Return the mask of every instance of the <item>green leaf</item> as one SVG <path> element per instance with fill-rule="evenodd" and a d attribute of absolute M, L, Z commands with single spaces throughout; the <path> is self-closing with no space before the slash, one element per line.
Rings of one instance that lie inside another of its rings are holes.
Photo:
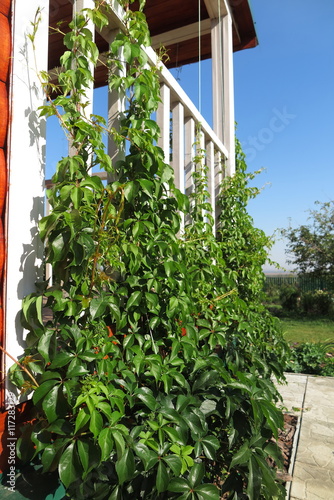
<path fill-rule="evenodd" d="M 162 461 L 160 460 L 159 462 L 156 479 L 156 485 L 158 493 L 160 493 L 164 491 L 166 491 L 168 484 L 169 480 L 169 476 L 166 468 Z"/>
<path fill-rule="evenodd" d="M 53 255 L 54 261 L 60 261 L 63 255 L 64 249 L 64 244 L 65 246 L 64 240 L 63 233 L 60 233 L 59 235 L 54 238 L 51 244 L 51 246 L 53 251 Z"/>
<path fill-rule="evenodd" d="M 51 369 L 55 368 L 59 368 L 64 366 L 69 363 L 73 358 L 73 353 L 63 351 L 65 352 L 61 352 L 57 353 L 57 354 L 51 363 L 50 367 Z"/>
<path fill-rule="evenodd" d="M 80 376 L 89 373 L 89 371 L 85 366 L 82 361 L 82 360 L 77 357 L 73 359 L 69 365 L 66 375 L 67 378 L 71 378 Z"/>
<path fill-rule="evenodd" d="M 87 440 L 78 439 L 76 442 L 79 458 L 84 471 L 88 471 L 89 465 L 89 444 Z"/>
<path fill-rule="evenodd" d="M 138 306 L 141 300 L 142 296 L 142 292 L 138 291 L 134 291 L 130 296 L 127 302 L 126 307 L 127 310 L 131 309 L 133 307 Z"/>
<path fill-rule="evenodd" d="M 188 491 L 190 492 L 191 488 L 190 484 L 187 479 L 181 478 L 173 478 L 170 482 L 168 486 L 168 491 L 169 491 L 177 493 L 184 493 Z"/>
<path fill-rule="evenodd" d="M 99 435 L 102 429 L 103 425 L 103 420 L 101 415 L 97 410 L 93 410 L 93 412 L 91 412 L 91 416 L 89 426 L 90 431 L 92 432 L 96 439 Z"/>
<path fill-rule="evenodd" d="M 163 457 L 164 461 L 171 470 L 176 477 L 180 475 L 182 466 L 182 462 L 180 457 L 176 455 L 168 455 Z"/>
<path fill-rule="evenodd" d="M 232 460 L 230 464 L 230 468 L 234 467 L 236 465 L 243 465 L 247 463 L 250 458 L 252 452 L 250 448 L 249 447 L 249 443 L 245 442 L 233 456 Z"/>
<path fill-rule="evenodd" d="M 52 388 L 44 398 L 42 404 L 43 410 L 44 410 L 48 420 L 51 422 L 55 421 L 59 416 L 62 416 L 63 412 L 59 412 L 59 397 L 60 393 L 59 392 L 60 386 L 58 385 Z"/>
<path fill-rule="evenodd" d="M 144 389 L 138 389 L 135 394 L 136 394 L 139 399 L 151 410 L 154 411 L 157 407 L 157 402 L 153 395 L 147 391 L 144 391 Z"/>
<path fill-rule="evenodd" d="M 131 181 L 127 183 L 124 188 L 124 195 L 127 201 L 131 203 L 137 192 L 138 188 L 134 181 Z"/>
<path fill-rule="evenodd" d="M 90 303 L 90 313 L 92 317 L 92 319 L 95 319 L 103 315 L 108 305 L 110 308 L 110 304 L 108 301 L 105 297 L 102 296 L 97 298 L 93 298 Z"/>
<path fill-rule="evenodd" d="M 41 400 L 51 391 L 54 386 L 59 384 L 59 380 L 55 379 L 51 379 L 44 382 L 36 389 L 33 395 L 33 401 L 35 405 Z"/>
<path fill-rule="evenodd" d="M 167 312 L 167 316 L 170 318 L 174 315 L 179 305 L 179 302 L 177 298 L 178 297 L 172 296 L 169 301 L 168 309 Z"/>
<path fill-rule="evenodd" d="M 98 439 L 98 443 L 100 447 L 101 451 L 101 460 L 104 461 L 108 460 L 110 457 L 111 453 L 114 448 L 114 441 L 113 441 L 111 429 L 109 427 L 102 429 L 99 435 Z"/>
<path fill-rule="evenodd" d="M 65 487 L 67 488 L 78 479 L 80 478 L 82 473 L 82 469 L 80 465 L 74 441 L 65 449 L 60 459 L 58 469 L 60 478 Z"/>
<path fill-rule="evenodd" d="M 203 463 L 195 463 L 191 469 L 190 469 L 188 477 L 188 480 L 192 488 L 194 488 L 199 484 L 201 483 L 204 476 L 205 471 Z"/>
<path fill-rule="evenodd" d="M 250 456 L 248 464 L 248 471 L 247 480 L 248 478 L 247 487 L 247 493 L 250 500 L 257 500 L 260 496 L 262 478 L 262 474 L 260 469 L 254 456 Z"/>
<path fill-rule="evenodd" d="M 70 439 L 58 439 L 50 445 L 46 446 L 43 451 L 41 460 L 43 467 L 43 472 L 51 471 L 55 470 L 58 466 L 59 460 L 62 453 L 63 448 L 69 443 Z"/>
<path fill-rule="evenodd" d="M 221 498 L 219 492 L 218 488 L 215 485 L 211 484 L 203 484 L 201 485 L 196 487 L 195 490 L 198 500 L 218 500 Z"/>
<path fill-rule="evenodd" d="M 149 470 L 157 463 L 158 459 L 158 454 L 152 450 L 147 447 L 144 443 L 138 442 L 140 443 L 135 443 L 134 448 L 134 450 L 136 454 L 144 464 L 145 471 Z"/>
<path fill-rule="evenodd" d="M 120 484 L 122 484 L 126 481 L 132 479 L 135 469 L 135 465 L 133 453 L 128 447 L 122 456 L 116 463 L 116 470 Z"/>
<path fill-rule="evenodd" d="M 76 418 L 75 425 L 75 434 L 77 434 L 80 429 L 84 428 L 90 419 L 89 409 L 86 407 L 80 409 Z"/>

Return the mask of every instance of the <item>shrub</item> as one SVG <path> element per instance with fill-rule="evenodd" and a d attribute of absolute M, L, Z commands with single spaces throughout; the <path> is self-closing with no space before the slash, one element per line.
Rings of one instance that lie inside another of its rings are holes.
<path fill-rule="evenodd" d="M 164 152 L 155 145 L 159 131 L 151 117 L 159 102 L 159 82 L 155 68 L 148 70 L 142 46 L 149 38 L 143 14 L 127 12 L 127 33 L 119 33 L 111 45 L 112 64 L 122 66 L 118 58 L 120 48 L 128 66 L 127 76 L 111 75 L 110 87 L 130 99 L 119 133 L 108 131 L 120 142 L 127 138 L 131 147 L 125 159 L 113 166 L 104 151 L 101 131 L 105 129 L 97 117 L 87 120 L 81 106 L 90 77 L 88 59 L 96 61 L 98 53 L 87 27 L 89 14 L 100 27 L 106 20 L 102 11 L 88 11 L 76 19 L 65 39 L 69 50 L 62 56 L 61 95 L 41 110 L 44 115 L 59 114 L 59 106 L 64 110 L 60 117 L 77 155 L 60 160 L 48 195 L 53 211 L 40 221 L 40 235 L 45 244 L 45 260 L 53 265 L 54 281 L 52 288 L 43 282 L 23 301 L 22 322 L 28 331 L 27 346 L 20 363 L 27 368 L 23 373 L 16 365 L 11 372 L 12 381 L 23 390 L 31 391 L 37 415 L 32 424 L 25 427 L 18 443 L 18 454 L 22 460 L 42 466 L 44 472 L 57 474 L 71 499 L 126 500 L 133 498 L 217 500 L 226 492 L 230 498 L 268 499 L 283 498 L 285 493 L 267 462 L 269 456 L 279 462 L 278 447 L 272 442 L 283 422 L 282 413 L 276 406 L 279 396 L 272 377 L 282 380 L 286 346 L 276 321 L 262 305 L 263 271 L 269 241 L 263 232 L 254 228 L 245 206 L 258 190 L 249 187 L 244 156 L 237 142 L 237 172 L 222 185 L 220 228 L 215 238 L 212 230 L 213 220 L 208 199 L 203 155 L 196 143 L 195 188 L 191 202 L 175 188 L 172 168 L 164 162 Z M 104 185 L 99 177 L 91 174 L 91 160 L 116 177 L 118 181 Z M 53 312 L 53 318 L 45 326 L 42 316 L 43 299 Z M 179 238 L 181 211 L 188 222 L 183 237 Z"/>
<path fill-rule="evenodd" d="M 323 315 L 330 315 L 333 311 L 333 295 L 331 292 L 318 290 L 303 293 L 301 300 L 301 307 L 303 311 L 308 314 Z"/>
<path fill-rule="evenodd" d="M 300 291 L 297 286 L 290 284 L 283 287 L 282 288 L 280 294 L 280 298 L 281 304 L 283 308 L 284 309 L 290 312 L 297 311 L 299 305 L 300 295 L 301 297 Z"/>
<path fill-rule="evenodd" d="M 328 343 L 301 343 L 291 346 L 291 350 L 289 360 L 287 364 L 286 371 L 290 372 L 299 373 L 328 376 L 334 376 L 334 361 L 332 357 L 327 354 L 332 349 L 332 344 Z"/>

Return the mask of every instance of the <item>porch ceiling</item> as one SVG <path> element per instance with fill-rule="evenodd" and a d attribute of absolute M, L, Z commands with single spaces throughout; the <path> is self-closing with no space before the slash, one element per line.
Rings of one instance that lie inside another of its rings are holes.
<path fill-rule="evenodd" d="M 193 62 L 198 61 L 199 55 L 198 28 L 198 3 L 193 0 L 147 0 L 144 11 L 146 15 L 152 38 L 152 44 L 154 48 L 165 45 L 169 59 L 165 65 L 170 68 L 181 66 Z M 73 0 L 50 0 L 50 19 L 49 56 L 48 69 L 51 70 L 59 66 L 59 59 L 64 49 L 61 36 L 52 29 L 57 27 L 60 22 L 62 31 L 68 31 L 68 24 L 71 20 Z M 230 0 L 233 19 L 233 49 L 237 51 L 256 46 L 258 42 L 248 0 Z M 210 18 L 207 8 L 208 0 L 200 0 L 201 36 L 201 59 L 211 58 Z M 105 85 L 107 80 L 106 72 L 104 66 L 96 69 L 95 80 L 96 88 Z M 108 50 L 108 43 L 96 32 L 96 42 L 101 52 Z M 137 7 L 136 2 L 132 6 L 133 10 Z"/>

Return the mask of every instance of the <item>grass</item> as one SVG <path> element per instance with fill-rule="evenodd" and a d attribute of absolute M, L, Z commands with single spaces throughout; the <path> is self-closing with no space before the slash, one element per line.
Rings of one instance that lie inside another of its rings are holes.
<path fill-rule="evenodd" d="M 310 342 L 319 343 L 334 342 L 334 320 L 327 318 L 290 317 L 288 318 L 280 318 L 285 339 L 290 343 Z"/>

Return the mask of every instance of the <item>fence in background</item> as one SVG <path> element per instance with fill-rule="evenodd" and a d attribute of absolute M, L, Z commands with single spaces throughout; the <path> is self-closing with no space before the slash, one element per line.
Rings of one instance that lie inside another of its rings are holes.
<path fill-rule="evenodd" d="M 265 285 L 265 291 L 269 291 L 270 288 L 281 288 L 288 285 L 295 285 L 303 292 L 318 290 L 332 290 L 333 288 L 327 280 L 323 278 L 309 276 L 287 275 L 278 275 L 276 276 L 266 276 Z"/>

